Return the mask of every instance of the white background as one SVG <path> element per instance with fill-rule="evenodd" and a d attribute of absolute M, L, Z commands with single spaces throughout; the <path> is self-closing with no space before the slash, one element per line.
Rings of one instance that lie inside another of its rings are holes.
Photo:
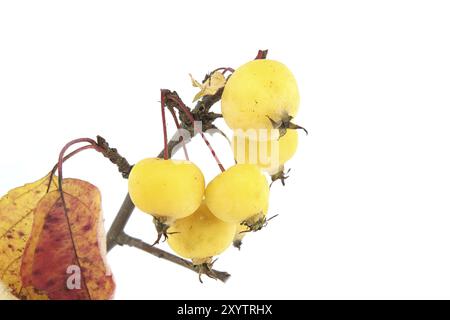
<path fill-rule="evenodd" d="M 0 7 L 0 193 L 43 176 L 55 162 L 59 149 L 72 138 L 102 134 L 132 162 L 157 154 L 163 146 L 158 102 L 160 88 L 176 89 L 187 103 L 197 91 L 191 87 L 188 72 L 200 80 L 207 71 L 222 66 L 236 67 L 255 57 L 258 49 L 270 49 L 269 57 L 286 63 L 298 79 L 302 100 L 297 122 L 309 130 L 310 136 L 300 135 L 299 151 L 288 166 L 294 169 L 286 187 L 277 184 L 272 189 L 270 213 L 280 215 L 268 228 L 247 238 L 241 251 L 231 249 L 221 256 L 216 266 L 233 274 L 226 285 L 209 279 L 202 286 L 193 273 L 132 248 L 115 248 L 108 257 L 117 280 L 117 299 L 276 298 L 450 298 L 450 148 L 450 84 L 449 9 L 447 1 L 178 1 L 1 1 Z M 93 151 L 87 151 L 65 165 L 65 175 L 89 180 L 102 189 L 106 227 L 110 224 L 126 193 L 127 185 L 111 164 Z M 155 237 L 150 217 L 136 210 L 126 232 L 149 241 Z M 219 171 L 201 141 L 197 139 L 189 148 L 209 181 Z M 232 165 L 232 157 L 224 139 L 218 136 L 211 138 L 225 164 Z"/>

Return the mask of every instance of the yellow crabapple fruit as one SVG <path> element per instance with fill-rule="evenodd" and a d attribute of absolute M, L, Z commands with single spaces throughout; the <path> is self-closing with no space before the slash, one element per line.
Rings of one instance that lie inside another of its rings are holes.
<path fill-rule="evenodd" d="M 259 131 L 251 131 L 250 135 L 247 131 L 236 131 L 233 137 L 233 151 L 235 159 L 238 163 L 257 164 L 261 169 L 270 173 L 278 171 L 280 167 L 293 157 L 296 151 L 298 143 L 298 134 L 296 130 L 288 129 L 285 135 L 279 137 L 279 133 L 278 130 L 270 130 L 270 133 L 263 134 Z"/>
<path fill-rule="evenodd" d="M 192 259 L 195 264 L 201 264 L 209 261 L 211 257 L 218 255 L 227 249 L 232 243 L 236 230 L 236 224 L 222 221 L 212 214 L 204 202 L 203 202 L 194 214 L 184 218 L 174 221 L 168 230 L 168 243 L 174 252 L 185 258 Z"/>
<path fill-rule="evenodd" d="M 205 186 L 204 177 L 201 171 L 196 165 L 189 161 L 179 160 L 166 160 L 158 158 L 148 158 L 140 161 L 132 167 L 128 180 L 128 188 L 130 196 L 135 206 L 142 211 L 155 216 L 169 219 L 179 219 L 190 215 L 196 211 L 202 202 Z"/>
<path fill-rule="evenodd" d="M 293 117 L 297 114 L 300 101 L 300 97 L 296 80 L 291 71 L 284 64 L 273 60 L 259 59 L 248 62 L 237 69 L 230 77 L 225 85 L 221 101 L 221 108 L 224 119 L 229 127 L 233 129 L 241 129 L 246 130 L 252 128 L 273 128 L 271 120 L 278 122 L 285 120 L 289 117 Z"/>
<path fill-rule="evenodd" d="M 231 167 L 214 178 L 208 185 L 205 192 L 205 200 L 208 207 L 213 214 L 220 219 L 227 222 L 238 223 L 257 215 L 264 214 L 267 212 L 269 200 L 269 186 L 266 178 L 258 166 L 251 164 L 238 164 Z"/>

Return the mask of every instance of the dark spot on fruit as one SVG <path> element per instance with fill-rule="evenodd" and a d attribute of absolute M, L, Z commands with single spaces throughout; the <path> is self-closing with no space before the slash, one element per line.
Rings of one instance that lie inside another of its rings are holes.
<path fill-rule="evenodd" d="M 23 231 L 18 231 L 18 233 L 17 233 L 20 238 L 24 237 L 25 235 Z"/>
<path fill-rule="evenodd" d="M 10 240 L 14 238 L 13 237 L 9 232 L 6 236 L 6 238 Z"/>
<path fill-rule="evenodd" d="M 34 270 L 32 273 L 33 276 L 38 276 L 42 274 L 43 273 L 39 270 Z"/>
<path fill-rule="evenodd" d="M 89 222 L 88 224 L 84 225 L 82 229 L 82 230 L 86 232 L 90 230 L 91 230 L 92 226 Z"/>
<path fill-rule="evenodd" d="M 10 244 L 8 244 L 8 248 L 14 251 L 14 246 Z"/>

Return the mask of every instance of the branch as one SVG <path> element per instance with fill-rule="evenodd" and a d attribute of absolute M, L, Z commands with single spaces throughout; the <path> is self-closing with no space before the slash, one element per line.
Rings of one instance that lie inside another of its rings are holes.
<path fill-rule="evenodd" d="M 124 157 L 119 154 L 116 148 L 111 148 L 104 138 L 100 136 L 97 136 L 97 145 L 101 148 L 100 152 L 114 164 L 118 166 L 119 173 L 120 172 L 124 178 L 128 178 L 128 176 L 130 172 L 132 167 Z"/>
<path fill-rule="evenodd" d="M 190 270 L 195 272 L 199 272 L 195 265 L 191 262 L 187 260 L 181 258 L 149 244 L 144 242 L 143 241 L 132 237 L 122 232 L 117 239 L 118 244 L 122 245 L 126 245 L 137 248 L 160 258 L 171 262 L 177 264 Z M 215 278 L 225 283 L 231 275 L 229 273 L 215 270 L 211 270 Z"/>

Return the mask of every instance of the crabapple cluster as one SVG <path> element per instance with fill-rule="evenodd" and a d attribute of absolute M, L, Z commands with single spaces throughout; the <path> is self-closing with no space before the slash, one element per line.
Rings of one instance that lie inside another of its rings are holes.
<path fill-rule="evenodd" d="M 151 158 L 140 161 L 133 168 L 129 176 L 129 194 L 136 207 L 155 218 L 158 231 L 164 233 L 172 250 L 181 256 L 192 260 L 195 265 L 211 264 L 212 257 L 219 255 L 233 243 L 238 246 L 247 232 L 259 230 L 265 225 L 269 204 L 269 186 L 266 172 L 272 175 L 283 171 L 283 166 L 295 153 L 298 142 L 298 135 L 294 125 L 290 122 L 298 111 L 299 95 L 296 80 L 288 68 L 280 62 L 260 59 L 249 62 L 239 68 L 228 78 L 223 91 L 221 104 L 224 120 L 233 131 L 233 151 L 236 164 L 223 171 L 209 182 L 205 189 L 205 181 L 201 171 L 193 162 L 176 160 Z"/>

